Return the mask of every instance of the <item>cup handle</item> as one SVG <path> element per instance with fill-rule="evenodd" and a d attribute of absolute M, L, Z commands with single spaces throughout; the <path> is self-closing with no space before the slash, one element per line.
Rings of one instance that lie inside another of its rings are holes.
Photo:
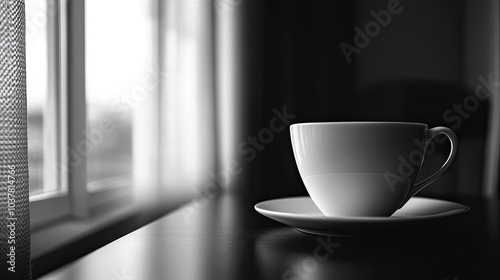
<path fill-rule="evenodd" d="M 425 146 L 425 150 L 435 136 L 442 134 L 447 136 L 451 143 L 451 150 L 449 155 L 446 161 L 439 170 L 438 170 L 430 176 L 417 183 L 412 187 L 410 189 L 405 199 L 399 207 L 401 207 L 412 197 L 417 193 L 427 186 L 433 183 L 444 176 L 449 170 L 452 164 L 456 157 L 458 148 L 458 140 L 455 133 L 450 129 L 446 127 L 435 127 L 427 131 Z M 421 156 L 425 157 L 425 153 Z"/>

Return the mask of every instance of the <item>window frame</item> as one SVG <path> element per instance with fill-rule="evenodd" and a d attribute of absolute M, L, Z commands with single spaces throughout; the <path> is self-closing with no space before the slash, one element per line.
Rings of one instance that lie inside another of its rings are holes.
<path fill-rule="evenodd" d="M 49 84 L 47 100 L 43 115 L 44 121 L 44 140 L 48 137 L 55 141 L 43 141 L 44 163 L 43 168 L 44 180 L 43 184 L 58 184 L 61 190 L 33 195 L 30 196 L 30 216 L 32 229 L 48 223 L 65 217 L 84 218 L 91 216 L 91 210 L 104 205 L 114 205 L 118 207 L 123 207 L 134 198 L 133 184 L 128 184 L 123 187 L 89 191 L 87 187 L 87 161 L 85 155 L 79 155 L 77 164 L 72 164 L 72 158 L 78 150 L 80 144 L 86 141 L 85 132 L 87 128 L 86 106 L 85 47 L 85 0 L 62 1 L 58 0 L 47 0 L 47 11 L 55 11 L 51 14 L 47 12 L 49 76 Z"/>
<path fill-rule="evenodd" d="M 67 110 L 63 105 L 67 99 L 66 82 L 65 75 L 67 68 L 67 63 L 66 56 L 67 52 L 66 35 L 66 25 L 67 15 L 65 10 L 58 0 L 47 0 L 46 18 L 48 42 L 48 76 L 49 78 L 46 105 L 43 111 L 44 125 L 43 138 L 44 136 L 43 147 L 44 158 L 43 165 L 43 186 L 51 186 L 56 189 L 60 188 L 61 190 L 32 195 L 30 195 L 30 211 L 31 227 L 37 226 L 44 223 L 66 216 L 70 214 L 70 201 L 68 195 L 68 187 L 67 174 L 62 171 L 61 166 L 65 166 L 67 161 L 62 152 L 67 149 L 68 145 L 67 138 Z M 49 11 L 55 11 L 49 15 Z M 47 138 L 54 141 L 46 141 Z M 53 172 L 46 172 L 50 170 Z"/>

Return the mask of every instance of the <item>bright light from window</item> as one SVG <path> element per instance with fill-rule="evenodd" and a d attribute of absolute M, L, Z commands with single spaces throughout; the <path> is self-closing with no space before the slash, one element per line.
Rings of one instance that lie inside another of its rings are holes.
<path fill-rule="evenodd" d="M 25 5 L 26 9 L 26 59 L 28 126 L 28 150 L 30 195 L 37 194 L 44 192 L 43 179 L 43 159 L 44 153 L 43 149 L 44 121 L 43 117 L 48 88 L 48 48 L 47 15 L 47 0 L 40 0 L 36 1 L 26 1 Z"/>
<path fill-rule="evenodd" d="M 93 191 L 105 188 L 121 187 L 131 183 L 132 169 L 132 146 L 133 118 L 134 110 L 140 106 L 144 96 L 147 92 L 142 85 L 144 78 L 147 74 L 147 62 L 151 55 L 152 44 L 151 39 L 151 1 L 137 0 L 87 0 L 86 6 L 86 85 L 88 138 L 93 143 L 92 152 L 87 159 L 88 189 Z"/>

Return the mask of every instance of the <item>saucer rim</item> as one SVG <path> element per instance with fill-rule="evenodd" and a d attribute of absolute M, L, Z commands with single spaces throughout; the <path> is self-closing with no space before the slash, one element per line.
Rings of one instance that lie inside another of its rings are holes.
<path fill-rule="evenodd" d="M 332 222 L 337 221 L 345 223 L 354 222 L 352 223 L 363 222 L 369 222 L 376 223 L 380 222 L 389 223 L 394 223 L 420 221 L 426 221 L 439 218 L 447 217 L 470 211 L 470 207 L 459 203 L 442 199 L 423 197 L 413 197 L 409 200 L 434 201 L 445 202 L 451 204 L 453 204 L 458 208 L 435 214 L 419 216 L 397 217 L 390 216 L 386 217 L 374 216 L 326 216 L 321 213 L 310 215 L 312 214 L 292 213 L 280 211 L 275 211 L 262 208 L 263 203 L 271 203 L 279 201 L 294 199 L 312 199 L 308 196 L 297 196 L 291 197 L 273 199 L 260 202 L 254 205 L 254 209 L 259 213 L 271 219 L 277 218 L 298 219 L 321 222 Z"/>

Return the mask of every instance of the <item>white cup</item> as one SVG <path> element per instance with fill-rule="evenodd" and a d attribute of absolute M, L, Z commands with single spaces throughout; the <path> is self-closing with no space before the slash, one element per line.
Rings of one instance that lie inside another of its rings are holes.
<path fill-rule="evenodd" d="M 390 216 L 420 190 L 442 177 L 449 169 L 456 156 L 458 140 L 454 132 L 447 127 L 436 127 L 428 130 L 427 124 L 398 122 L 327 122 L 323 123 L 305 123 L 293 124 L 290 128 L 292 145 L 295 158 L 301 177 L 311 198 L 325 216 Z M 441 168 L 429 177 L 417 183 L 415 181 L 423 163 L 426 148 L 434 137 L 441 134 L 445 135 L 451 142 L 451 150 L 448 158 Z"/>

